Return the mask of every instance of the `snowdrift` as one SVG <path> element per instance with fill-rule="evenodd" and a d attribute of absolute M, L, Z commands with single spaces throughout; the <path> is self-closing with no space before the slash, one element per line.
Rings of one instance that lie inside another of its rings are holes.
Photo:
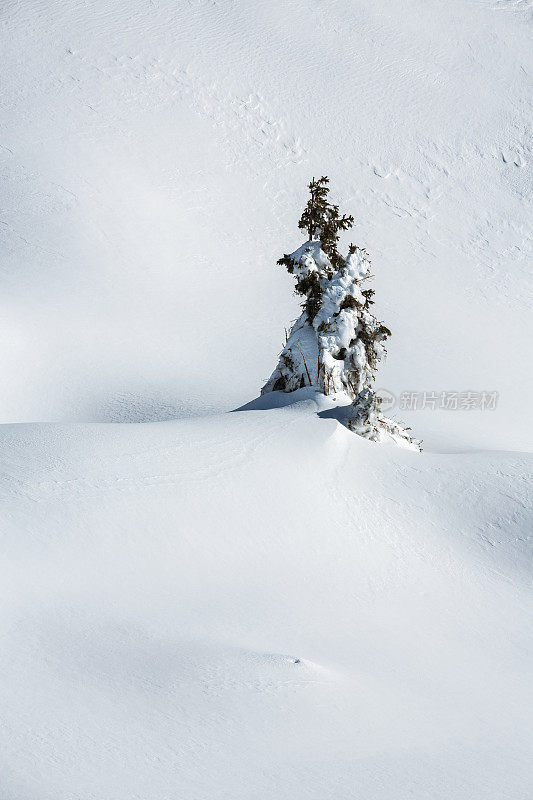
<path fill-rule="evenodd" d="M 2 797 L 152 799 L 345 798 L 369 797 L 390 800 L 415 797 L 510 800 L 526 796 L 531 764 L 528 754 L 528 540 L 530 529 L 527 496 L 531 456 L 516 453 L 420 454 L 367 442 L 328 416 L 327 402 L 306 389 L 293 395 L 273 394 L 299 401 L 280 407 L 152 425 L 2 426 L 1 443 L 4 552 L 2 622 L 1 743 Z"/>

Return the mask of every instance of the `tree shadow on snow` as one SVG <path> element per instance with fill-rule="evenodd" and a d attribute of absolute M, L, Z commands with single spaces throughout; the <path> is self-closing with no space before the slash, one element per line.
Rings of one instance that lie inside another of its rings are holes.
<path fill-rule="evenodd" d="M 337 405 L 330 407 L 324 407 L 328 402 L 321 393 L 312 387 L 307 387 L 288 393 L 281 391 L 273 391 L 258 397 L 238 408 L 231 413 L 243 411 L 261 411 L 286 408 L 296 406 L 306 407 L 313 411 L 322 419 L 334 419 L 346 426 L 350 414 L 351 404 Z"/>

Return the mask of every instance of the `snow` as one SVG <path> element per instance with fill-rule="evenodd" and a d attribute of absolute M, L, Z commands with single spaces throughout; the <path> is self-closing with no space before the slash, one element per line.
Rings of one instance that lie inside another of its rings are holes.
<path fill-rule="evenodd" d="M 2 427 L 4 534 L 2 699 L 2 797 L 225 798 L 353 797 L 526 798 L 530 778 L 528 641 L 529 637 L 528 480 L 532 457 L 517 453 L 419 454 L 367 442 L 337 423 L 310 390 L 299 391 L 290 406 L 149 425 L 24 425 Z"/>
<path fill-rule="evenodd" d="M 531 2 L 402 0 L 228 2 L 17 0 L 1 8 L 3 88 L 0 112 L 0 171 L 3 178 L 0 355 L 3 388 L 0 404 L 1 573 L 0 794 L 6 800 L 227 800 L 367 800 L 520 800 L 531 790 L 531 431 L 527 401 L 532 391 L 524 344 L 531 329 L 529 190 L 531 170 Z M 347 430 L 342 398 L 328 400 L 307 389 L 256 398 L 282 348 L 284 327 L 300 313 L 291 278 L 275 261 L 301 244 L 297 223 L 311 176 L 329 174 L 333 198 L 357 223 L 344 239 L 369 250 L 376 293 L 374 311 L 393 332 L 376 384 L 398 397 L 404 391 L 498 391 L 498 407 L 489 411 L 392 410 L 425 442 L 422 454 L 366 441 Z"/>

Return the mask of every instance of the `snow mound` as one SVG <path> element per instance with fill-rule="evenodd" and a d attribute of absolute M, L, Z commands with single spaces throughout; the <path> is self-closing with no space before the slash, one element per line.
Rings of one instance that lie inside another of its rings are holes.
<path fill-rule="evenodd" d="M 531 537 L 531 456 L 516 453 L 416 454 L 397 448 L 383 448 L 354 435 L 326 413 L 337 404 L 304 388 L 290 395 L 274 391 L 268 400 L 296 399 L 289 405 L 256 410 L 149 425 L 21 425 L 0 427 L 2 526 L 4 541 L 0 707 L 3 721 L 0 737 L 2 797 L 143 799 L 202 798 L 248 800 L 251 791 L 267 799 L 345 797 L 354 787 L 377 800 L 403 800 L 415 796 L 444 800 L 501 800 L 526 796 L 531 779 L 529 692 Z"/>

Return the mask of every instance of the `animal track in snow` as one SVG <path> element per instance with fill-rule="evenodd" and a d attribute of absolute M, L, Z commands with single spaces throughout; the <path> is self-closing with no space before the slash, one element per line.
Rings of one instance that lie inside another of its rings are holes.
<path fill-rule="evenodd" d="M 528 11 L 533 8 L 533 0 L 492 0 L 495 4 L 493 6 L 494 10 L 505 10 Z"/>

